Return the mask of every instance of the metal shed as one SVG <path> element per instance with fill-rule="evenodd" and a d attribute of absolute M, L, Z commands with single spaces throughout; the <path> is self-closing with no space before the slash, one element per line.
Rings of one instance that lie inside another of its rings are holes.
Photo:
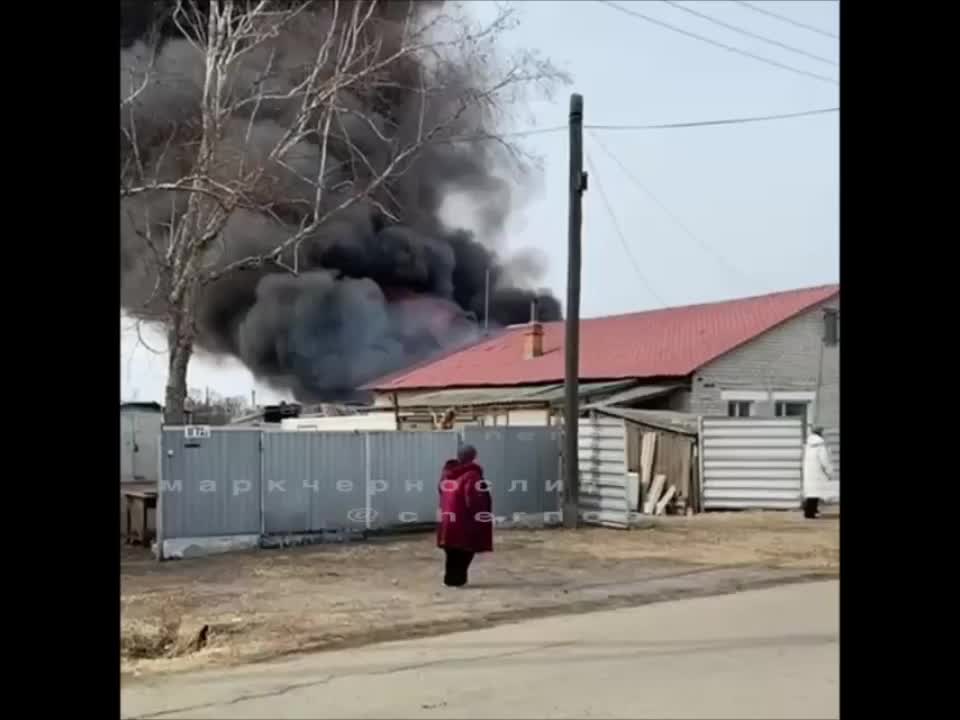
<path fill-rule="evenodd" d="M 163 417 L 162 408 L 157 402 L 129 402 L 120 404 L 120 456 L 121 462 L 120 483 L 156 483 L 158 479 L 159 445 Z"/>

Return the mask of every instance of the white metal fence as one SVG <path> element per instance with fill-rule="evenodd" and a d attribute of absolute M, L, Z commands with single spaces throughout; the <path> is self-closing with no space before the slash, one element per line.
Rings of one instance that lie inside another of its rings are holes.
<path fill-rule="evenodd" d="M 592 417 L 580 419 L 578 436 L 579 473 L 580 477 L 579 498 L 580 515 L 585 523 L 621 528 L 629 528 L 631 516 L 629 481 L 627 471 L 626 442 L 626 430 L 624 420 L 594 413 Z"/>
<path fill-rule="evenodd" d="M 763 509 L 792 509 L 800 506 L 802 499 L 802 465 L 804 441 L 804 430 L 801 418 L 703 418 L 701 434 L 701 473 L 703 492 L 703 506 L 705 510 L 750 508 Z"/>

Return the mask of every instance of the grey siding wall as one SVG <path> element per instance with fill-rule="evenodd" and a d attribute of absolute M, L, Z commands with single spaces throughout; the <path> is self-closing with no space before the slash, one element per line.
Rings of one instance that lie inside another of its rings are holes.
<path fill-rule="evenodd" d="M 838 296 L 787 322 L 707 365 L 694 375 L 689 396 L 679 395 L 679 405 L 688 399 L 689 405 L 678 409 L 706 415 L 723 416 L 727 415 L 727 400 L 723 400 L 723 392 L 742 390 L 770 392 L 770 400 L 758 402 L 754 413 L 760 417 L 773 415 L 774 392 L 816 392 L 822 352 L 822 374 L 815 418 L 810 419 L 828 427 L 839 427 L 839 362 L 840 346 L 823 346 L 823 310 L 829 308 L 840 309 L 840 300 Z"/>

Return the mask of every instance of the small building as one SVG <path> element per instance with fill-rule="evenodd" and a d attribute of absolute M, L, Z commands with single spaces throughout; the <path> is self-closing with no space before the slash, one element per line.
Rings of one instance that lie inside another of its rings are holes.
<path fill-rule="evenodd" d="M 547 385 L 431 390 L 419 393 L 397 393 L 395 409 L 393 397 L 380 395 L 374 404 L 396 410 L 398 430 L 428 430 L 437 427 L 440 418 L 447 413 L 452 414 L 452 427 L 458 428 L 469 425 L 496 427 L 542 427 L 560 424 L 565 395 L 564 383 L 553 383 Z M 586 404 L 609 396 L 633 385 L 633 380 L 609 382 L 582 383 L 578 389 L 581 404 Z M 673 388 L 646 388 L 647 394 L 666 393 Z"/>
<path fill-rule="evenodd" d="M 801 416 L 805 423 L 822 424 L 831 431 L 839 429 L 839 285 L 829 285 L 719 302 L 581 320 L 580 373 L 581 402 L 687 413 L 703 416 L 764 417 Z M 564 373 L 564 322 L 532 323 L 508 327 L 469 346 L 367 384 L 379 408 L 391 408 L 414 423 L 423 422 L 432 413 L 454 408 L 465 421 L 487 424 L 553 424 L 561 422 Z"/>
<path fill-rule="evenodd" d="M 156 483 L 158 479 L 159 443 L 163 420 L 163 407 L 156 402 L 128 402 L 120 404 L 120 483 Z"/>

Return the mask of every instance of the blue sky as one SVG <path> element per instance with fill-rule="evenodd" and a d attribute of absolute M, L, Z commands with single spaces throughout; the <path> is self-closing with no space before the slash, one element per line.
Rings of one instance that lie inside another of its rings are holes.
<path fill-rule="evenodd" d="M 839 278 L 839 116 L 835 114 L 731 126 L 649 131 L 595 131 L 600 141 L 669 211 L 668 215 L 606 155 L 588 131 L 584 136 L 591 183 L 584 197 L 582 315 L 586 317 L 692 303 L 834 282 Z M 570 91 L 584 95 L 585 124 L 654 124 L 785 113 L 839 106 L 839 86 L 764 64 L 620 12 L 599 2 L 517 1 L 521 25 L 505 39 L 507 46 L 535 49 L 573 76 L 573 85 L 559 89 L 552 101 L 533 102 L 517 121 L 517 129 L 563 125 L 567 119 Z M 565 298 L 567 226 L 567 132 L 555 132 L 524 138 L 525 146 L 543 158 L 543 177 L 529 189 L 499 243 L 510 249 L 535 248 L 550 260 L 540 283 Z M 840 69 L 729 31 L 659 1 L 617 3 L 684 29 L 803 70 L 838 78 Z M 697 1 L 680 4 L 752 32 L 839 62 L 837 40 L 770 18 L 734 2 Z M 125 399 L 162 400 L 166 360 L 137 345 L 136 335 L 125 331 L 121 345 L 121 394 Z M 245 394 L 257 386 L 258 401 L 285 397 L 255 383 L 249 372 L 230 361 L 200 358 L 191 365 L 189 383 L 228 395 Z M 839 2 L 779 1 L 754 4 L 838 35 Z M 481 19 L 496 13 L 492 2 L 469 2 L 469 10 Z M 601 195 L 601 186 L 638 268 L 625 250 Z M 164 341 L 151 334 L 152 344 L 162 349 Z"/>

